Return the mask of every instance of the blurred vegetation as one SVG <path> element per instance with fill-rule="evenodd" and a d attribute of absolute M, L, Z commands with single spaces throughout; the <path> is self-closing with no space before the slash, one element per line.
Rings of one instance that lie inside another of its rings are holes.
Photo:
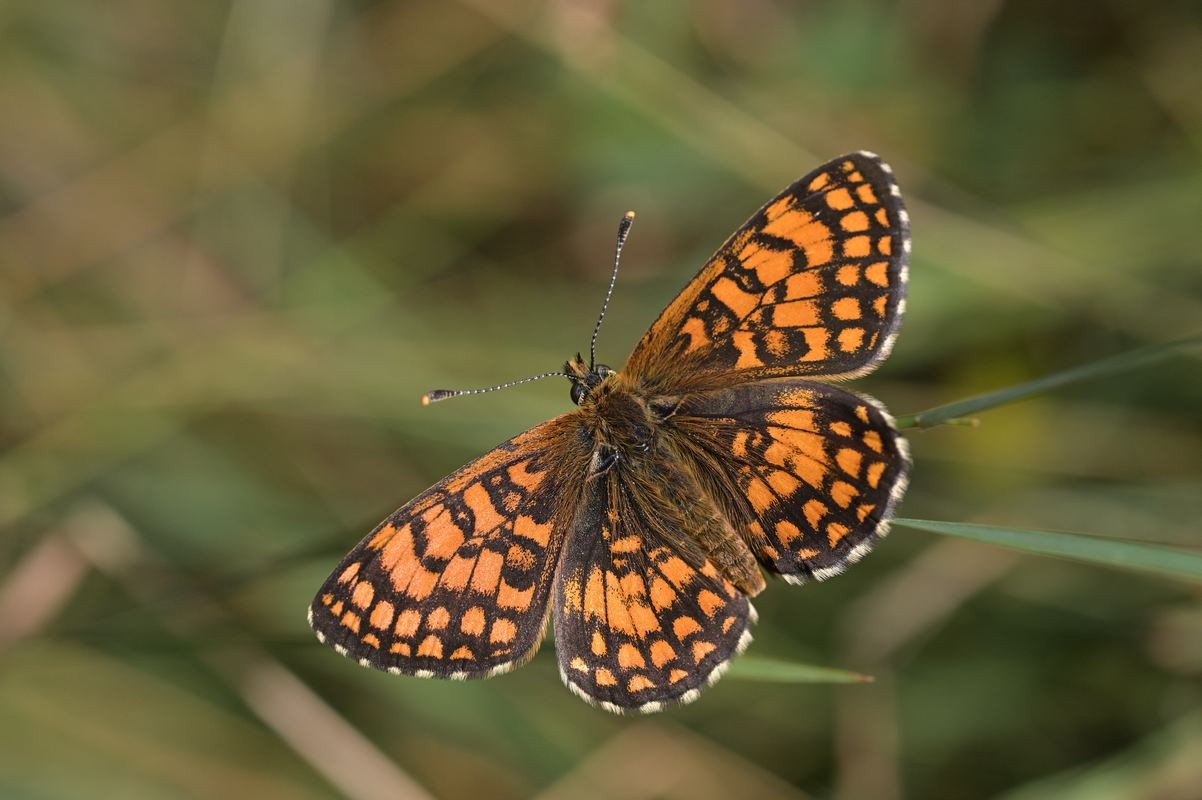
<path fill-rule="evenodd" d="M 1134 349 L 1198 334 L 1202 324 L 1202 16 L 1197 3 L 884 3 L 485 1 L 9 2 L 0 6 L 0 792 L 13 797 L 465 797 L 1194 798 L 1202 796 L 1202 605 L 1198 584 L 1051 559 L 903 527 L 842 578 L 800 589 L 775 583 L 756 603 L 762 619 L 747 663 L 691 706 L 647 719 L 618 719 L 587 707 L 560 686 L 550 648 L 514 675 L 465 685 L 395 678 L 355 667 L 313 642 L 303 619 L 307 601 L 339 556 L 394 507 L 491 445 L 568 407 L 567 387 L 552 381 L 422 410 L 416 398 L 431 387 L 485 385 L 552 368 L 584 346 L 608 275 L 614 225 L 628 207 L 640 212 L 600 344 L 603 360 L 616 366 L 656 314 L 722 239 L 772 193 L 829 156 L 868 147 L 892 162 L 910 207 L 915 241 L 908 316 L 893 357 L 861 386 L 904 415 Z M 981 426 L 911 431 L 916 465 L 904 517 L 1078 533 L 1199 552 L 1202 511 L 1202 373 L 1197 350 L 981 414 Z M 807 664 L 872 675 L 875 682 L 832 685 Z"/>

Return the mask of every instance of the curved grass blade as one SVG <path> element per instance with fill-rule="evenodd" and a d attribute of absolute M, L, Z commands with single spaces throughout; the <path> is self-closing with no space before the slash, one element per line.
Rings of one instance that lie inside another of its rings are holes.
<path fill-rule="evenodd" d="M 909 519 L 893 519 L 894 525 L 959 537 L 1033 554 L 1057 557 L 1091 564 L 1122 568 L 1195 583 L 1202 583 L 1202 554 L 1174 548 L 1072 533 L 1006 528 L 975 524 Z"/>
<path fill-rule="evenodd" d="M 1147 346 L 1055 373 L 1024 383 L 939 406 L 915 414 L 897 417 L 898 428 L 927 428 L 949 423 L 972 414 L 1017 401 L 1080 381 L 1106 376 L 1141 367 L 1195 349 L 1202 348 L 1202 334 L 1173 342 Z"/>
<path fill-rule="evenodd" d="M 865 683 L 874 681 L 873 676 L 846 670 L 751 656 L 743 656 L 733 661 L 728 676 L 732 679 L 767 682 L 788 683 Z"/>

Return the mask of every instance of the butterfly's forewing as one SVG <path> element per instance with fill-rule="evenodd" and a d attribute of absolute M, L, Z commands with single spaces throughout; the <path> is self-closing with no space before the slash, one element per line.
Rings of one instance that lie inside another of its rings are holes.
<path fill-rule="evenodd" d="M 541 640 L 554 571 L 574 508 L 570 493 L 579 492 L 581 459 L 587 459 L 575 416 L 569 415 L 546 422 L 511 440 L 433 486 L 386 519 L 345 557 L 318 593 L 310 609 L 310 622 L 320 639 L 361 664 L 400 673 L 447 677 L 479 677 L 511 669 L 532 656 Z"/>
<path fill-rule="evenodd" d="M 631 354 L 625 372 L 653 392 L 678 393 L 768 378 L 800 376 L 850 377 L 867 372 L 887 355 L 902 315 L 909 246 L 908 219 L 890 169 L 873 154 L 861 152 L 834 159 L 789 186 L 736 231 L 660 316 Z"/>
<path fill-rule="evenodd" d="M 884 532 L 907 483 L 909 466 L 907 446 L 882 408 L 871 399 L 834 387 L 806 380 L 793 379 L 744 385 L 688 396 L 668 423 L 674 436 L 682 436 L 682 457 L 701 473 L 719 477 L 709 483 L 720 488 L 716 499 L 741 529 L 760 562 L 771 571 L 796 581 L 833 575 L 861 557 Z"/>
<path fill-rule="evenodd" d="M 683 487 L 654 485 L 657 476 L 653 464 L 645 464 L 643 473 L 616 470 L 590 480 L 588 496 L 562 557 L 555 588 L 555 640 L 561 675 L 568 688 L 589 702 L 618 713 L 634 710 L 650 712 L 675 703 L 689 702 L 718 677 L 731 658 L 751 641 L 747 629 L 755 614 L 749 602 L 686 537 L 692 532 L 674 527 L 680 502 L 701 502 L 700 498 L 678 496 Z"/>

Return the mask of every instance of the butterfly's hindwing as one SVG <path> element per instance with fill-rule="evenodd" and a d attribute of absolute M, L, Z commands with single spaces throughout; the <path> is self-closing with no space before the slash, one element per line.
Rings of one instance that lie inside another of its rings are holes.
<path fill-rule="evenodd" d="M 676 393 L 768 378 L 798 376 L 849 377 L 867 372 L 887 355 L 902 315 L 909 248 L 909 221 L 889 168 L 873 154 L 858 153 L 837 158 L 800 179 L 763 207 L 728 240 L 659 317 L 631 354 L 625 372 L 658 392 Z"/>
<path fill-rule="evenodd" d="M 671 422 L 676 433 L 686 437 L 697 471 L 720 476 L 715 499 L 742 530 L 761 563 L 770 571 L 795 581 L 832 576 L 860 558 L 885 531 L 909 476 L 908 446 L 876 401 L 841 389 L 810 381 L 794 379 L 751 384 L 694 395 L 685 400 Z"/>
<path fill-rule="evenodd" d="M 558 501 L 578 481 L 567 480 L 573 453 L 583 458 L 571 416 L 544 423 L 506 443 L 442 481 L 392 514 L 347 555 L 321 588 L 310 609 L 310 622 L 320 639 L 361 664 L 399 673 L 458 678 L 486 676 L 517 666 L 533 655 L 542 637 L 554 570 L 568 523 L 561 519 L 569 505 Z"/>
<path fill-rule="evenodd" d="M 670 498 L 657 491 L 659 501 L 647 496 L 640 482 L 655 475 L 634 475 L 615 470 L 593 481 L 586 504 L 563 554 L 555 589 L 555 641 L 561 676 L 571 690 L 589 702 L 613 712 L 656 711 L 668 705 L 690 701 L 719 677 L 730 659 L 750 642 L 748 627 L 755 614 L 747 598 L 696 548 L 679 540 L 691 532 L 677 529 L 675 537 L 663 529 L 677 518 L 678 501 L 701 502 L 700 498 Z"/>

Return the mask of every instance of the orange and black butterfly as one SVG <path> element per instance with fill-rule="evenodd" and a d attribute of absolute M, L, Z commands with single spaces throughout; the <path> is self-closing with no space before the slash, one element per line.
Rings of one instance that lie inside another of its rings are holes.
<path fill-rule="evenodd" d="M 495 676 L 527 662 L 537 650 L 551 616 L 561 677 L 570 690 L 606 710 L 650 712 L 695 699 L 748 643 L 755 613 L 748 599 L 765 588 L 764 572 L 796 583 L 833 576 L 862 557 L 883 534 L 906 485 L 909 462 L 906 444 L 879 403 L 828 383 L 869 373 L 889 353 L 903 314 L 909 250 L 908 218 L 889 167 L 873 154 L 861 152 L 832 160 L 789 186 L 734 233 L 652 325 L 620 372 L 576 355 L 559 374 L 569 379 L 574 410 L 516 436 L 419 495 L 385 520 L 344 558 L 313 600 L 309 619 L 319 639 L 361 664 L 400 674 L 457 679 Z M 627 213 L 619 230 L 618 254 L 634 215 Z M 467 392 L 439 391 L 424 396 L 424 403 Z"/>

